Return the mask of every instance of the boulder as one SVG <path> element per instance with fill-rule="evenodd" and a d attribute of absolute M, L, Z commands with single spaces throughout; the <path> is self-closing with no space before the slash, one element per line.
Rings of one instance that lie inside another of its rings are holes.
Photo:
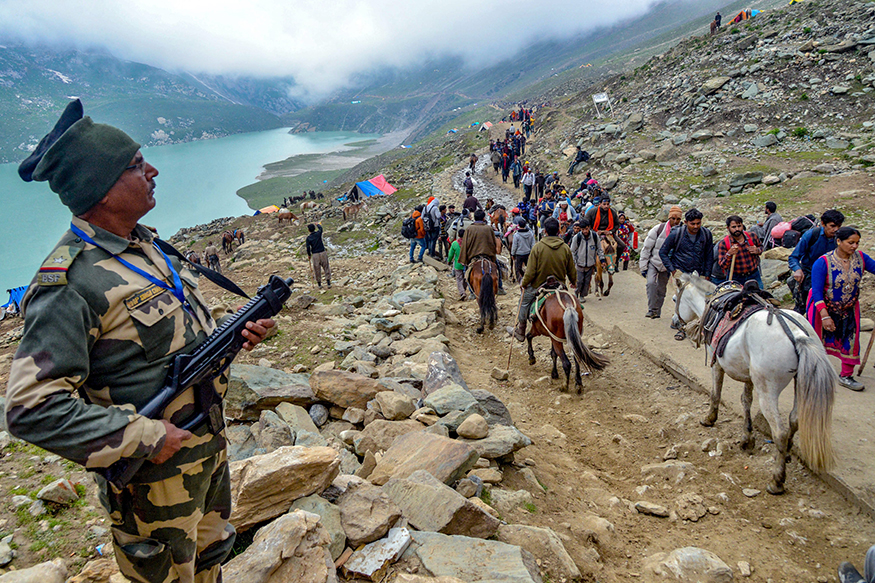
<path fill-rule="evenodd" d="M 450 384 L 456 384 L 468 390 L 468 387 L 454 358 L 445 352 L 433 352 L 428 356 L 426 377 L 423 386 L 423 396 L 427 396 L 439 389 Z"/>
<path fill-rule="evenodd" d="M 424 401 L 424 405 L 431 408 L 439 415 L 444 415 L 452 411 L 461 411 L 478 402 L 469 390 L 460 385 L 454 383 L 445 385 L 439 389 L 428 394 Z"/>
<path fill-rule="evenodd" d="M 402 435 L 396 439 L 378 462 L 368 479 L 375 484 L 385 484 L 390 478 L 406 478 L 418 470 L 426 470 L 443 483 L 449 483 L 463 477 L 474 465 L 479 457 L 477 450 L 459 441 L 421 431 Z"/>
<path fill-rule="evenodd" d="M 252 432 L 258 447 L 262 449 L 265 454 L 284 446 L 291 446 L 295 444 L 295 434 L 284 420 L 278 415 L 272 411 L 262 411 L 258 424 L 252 428 Z"/>
<path fill-rule="evenodd" d="M 836 168 L 834 164 L 827 163 L 823 163 L 814 167 L 813 170 L 814 172 L 822 174 L 830 174 L 835 172 Z M 799 178 L 798 174 L 796 177 Z"/>
<path fill-rule="evenodd" d="M 349 544 L 353 548 L 382 538 L 401 516 L 401 511 L 395 503 L 378 487 L 366 482 L 351 482 L 344 493 L 336 501 L 341 514 L 341 522 Z"/>
<path fill-rule="evenodd" d="M 486 412 L 485 418 L 490 425 L 498 424 L 507 425 L 513 425 L 513 421 L 510 412 L 500 399 L 490 392 L 484 389 L 473 389 L 471 393 Z"/>
<path fill-rule="evenodd" d="M 60 479 L 54 481 L 40 489 L 37 495 L 38 499 L 55 503 L 61 505 L 67 506 L 80 499 L 72 483 L 66 479 Z"/>
<path fill-rule="evenodd" d="M 336 560 L 344 551 L 346 544 L 346 536 L 341 523 L 341 516 L 339 508 L 317 494 L 314 494 L 294 501 L 289 511 L 300 510 L 318 515 L 330 538 L 329 550 L 332 560 Z"/>
<path fill-rule="evenodd" d="M 390 565 L 399 559 L 409 546 L 412 540 L 409 531 L 405 528 L 391 528 L 386 538 L 368 544 L 353 553 L 343 567 L 344 575 L 348 578 L 356 578 L 363 577 L 375 582 L 383 580 Z"/>
<path fill-rule="evenodd" d="M 523 507 L 524 505 L 532 503 L 534 499 L 531 493 L 525 490 L 514 490 L 493 489 L 491 492 L 491 506 L 501 513 L 505 515 L 509 514 L 518 508 Z"/>
<path fill-rule="evenodd" d="M 459 441 L 468 443 L 478 452 L 479 456 L 489 459 L 494 459 L 502 457 L 532 444 L 532 440 L 513 426 L 501 425 L 496 425 L 490 429 L 488 436 L 482 439 L 472 440 L 460 439 Z"/>
<path fill-rule="evenodd" d="M 643 126 L 644 119 L 642 114 L 637 112 L 629 115 L 623 125 L 623 131 L 630 132 L 640 130 Z"/>
<path fill-rule="evenodd" d="M 666 162 L 678 156 L 678 150 L 672 144 L 667 144 L 661 147 L 657 151 L 655 160 L 658 162 Z"/>
<path fill-rule="evenodd" d="M 306 374 L 294 374 L 267 367 L 234 363 L 231 367 L 228 389 L 224 399 L 225 403 L 225 416 L 240 421 L 258 421 L 261 411 L 275 409 L 280 403 L 287 402 L 307 407 L 318 401 L 311 388 Z"/>
<path fill-rule="evenodd" d="M 552 575 L 553 580 L 569 580 L 581 578 L 580 571 L 566 550 L 559 536 L 551 529 L 520 525 L 505 524 L 500 526 L 496 537 L 499 541 L 518 546 L 529 552 L 540 561 L 539 566 Z"/>
<path fill-rule="evenodd" d="M 392 478 L 381 489 L 401 508 L 402 514 L 415 529 L 422 531 L 439 532 L 452 535 L 463 535 L 478 538 L 488 538 L 494 535 L 500 524 L 500 521 L 424 470 L 418 470 L 406 478 Z"/>
<path fill-rule="evenodd" d="M 763 283 L 765 288 L 768 289 L 771 284 L 777 281 L 784 279 L 791 274 L 787 261 L 763 258 L 761 261 L 761 272 Z"/>
<path fill-rule="evenodd" d="M 486 420 L 480 414 L 472 414 L 459 425 L 456 431 L 460 437 L 470 439 L 481 439 L 486 437 L 489 431 L 489 427 Z"/>
<path fill-rule="evenodd" d="M 714 136 L 713 132 L 707 129 L 703 129 L 695 132 L 691 135 L 691 139 L 698 141 L 705 141 L 710 139 Z"/>
<path fill-rule="evenodd" d="M 376 394 L 376 400 L 379 405 L 382 415 L 389 420 L 399 420 L 408 418 L 416 409 L 413 399 L 400 393 L 392 391 L 384 391 Z"/>
<path fill-rule="evenodd" d="M 65 583 L 67 575 L 67 569 L 63 559 L 57 558 L 51 561 L 38 564 L 32 567 L 11 571 L 0 575 L 0 583 Z"/>
<path fill-rule="evenodd" d="M 733 579 L 732 569 L 714 553 L 706 550 L 694 547 L 685 547 L 673 550 L 669 553 L 657 553 L 644 561 L 644 568 L 655 575 L 665 578 L 670 578 L 680 581 L 698 581 L 702 583 L 731 583 Z"/>
<path fill-rule="evenodd" d="M 273 518 L 286 512 L 294 500 L 324 490 L 339 472 L 340 459 L 336 451 L 329 447 L 309 447 L 290 446 L 280 448 L 268 454 L 256 456 L 230 464 L 233 509 L 230 521 L 239 531 L 243 531 L 260 522 Z"/>
<path fill-rule="evenodd" d="M 701 92 L 705 95 L 711 95 L 721 89 L 725 84 L 731 80 L 731 78 L 727 76 L 716 76 L 718 77 L 713 77 L 704 82 L 701 88 Z"/>
<path fill-rule="evenodd" d="M 423 532 L 411 532 L 412 543 L 402 558 L 417 557 L 427 572 L 435 577 L 455 577 L 469 583 L 542 583 L 535 558 L 527 551 L 519 547 L 500 542 L 456 535 L 452 536 L 437 533 Z"/>
<path fill-rule="evenodd" d="M 729 184 L 730 188 L 743 187 L 749 184 L 757 184 L 763 181 L 764 172 L 753 171 L 755 172 L 748 172 L 740 174 L 736 174 L 731 180 Z"/>
<path fill-rule="evenodd" d="M 237 583 L 283 583 L 289 581 L 300 583 L 337 583 L 336 571 L 329 548 L 331 540 L 327 530 L 320 522 L 320 516 L 301 510 L 294 510 L 258 530 L 252 544 L 242 553 L 235 557 L 223 566 L 223 579 Z"/>
<path fill-rule="evenodd" d="M 751 143 L 757 147 L 767 147 L 772 146 L 778 143 L 777 137 L 773 134 L 770 133 L 753 139 Z"/>
<path fill-rule="evenodd" d="M 607 190 L 611 190 L 616 187 L 619 181 L 619 176 L 615 174 L 609 174 L 602 183 L 602 186 Z"/>
<path fill-rule="evenodd" d="M 825 141 L 826 147 L 830 149 L 845 150 L 850 146 L 850 141 L 842 139 L 833 137 L 828 137 Z"/>
<path fill-rule="evenodd" d="M 769 259 L 782 261 L 786 262 L 789 258 L 792 253 L 793 249 L 782 247 L 775 247 L 766 251 L 762 255 L 762 259 Z"/>
<path fill-rule="evenodd" d="M 226 431 L 226 435 L 228 446 L 228 462 L 243 460 L 258 453 L 266 453 L 262 451 L 257 451 L 258 445 L 255 438 L 248 425 L 235 425 L 227 427 Z"/>
<path fill-rule="evenodd" d="M 117 565 L 114 560 L 105 558 L 91 560 L 87 563 L 78 574 L 68 579 L 65 583 L 115 583 L 118 581 L 127 581 L 120 573 Z M 36 583 L 42 583 L 42 578 Z"/>
<path fill-rule="evenodd" d="M 396 438 L 405 434 L 422 431 L 426 426 L 414 420 L 391 421 L 382 419 L 377 419 L 366 426 L 353 442 L 357 455 L 363 456 L 368 451 L 375 453 L 388 450 Z"/>
<path fill-rule="evenodd" d="M 372 400 L 378 392 L 385 390 L 377 381 L 362 375 L 335 370 L 316 372 L 310 377 L 310 386 L 313 392 L 319 400 L 330 402 L 342 408 L 357 407 L 365 410 L 368 401 Z"/>

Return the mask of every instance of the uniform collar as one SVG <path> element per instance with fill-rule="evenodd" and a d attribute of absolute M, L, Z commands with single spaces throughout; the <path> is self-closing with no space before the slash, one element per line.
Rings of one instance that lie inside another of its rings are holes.
<path fill-rule="evenodd" d="M 83 231 L 97 243 L 101 247 L 110 253 L 115 254 L 119 254 L 126 250 L 130 245 L 135 245 L 137 241 L 132 241 L 114 234 L 75 216 L 73 216 L 71 223 Z M 143 241 L 147 243 L 151 243 L 153 236 L 152 232 L 147 228 L 138 223 L 132 233 L 135 240 Z"/>

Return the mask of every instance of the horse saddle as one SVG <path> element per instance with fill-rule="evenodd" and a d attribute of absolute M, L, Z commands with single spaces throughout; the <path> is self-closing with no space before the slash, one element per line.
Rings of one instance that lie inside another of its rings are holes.
<path fill-rule="evenodd" d="M 560 282 L 554 275 L 549 275 L 546 281 L 538 288 L 536 297 L 531 306 L 529 316 L 532 320 L 534 320 L 538 312 L 551 294 L 558 290 L 565 290 L 567 289 L 563 282 Z"/>
<path fill-rule="evenodd" d="M 759 289 L 755 281 L 749 281 L 743 286 L 737 282 L 731 280 L 718 285 L 707 305 L 701 320 L 701 333 L 702 341 L 708 344 L 712 343 L 717 327 L 725 318 L 731 329 L 722 331 L 725 333 L 732 331 L 748 317 L 754 313 L 768 306 L 780 306 L 769 292 Z"/>

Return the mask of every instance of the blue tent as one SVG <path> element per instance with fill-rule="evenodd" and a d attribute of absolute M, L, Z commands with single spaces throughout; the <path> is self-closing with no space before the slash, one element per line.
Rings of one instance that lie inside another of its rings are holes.
<path fill-rule="evenodd" d="M 378 187 L 367 181 L 356 183 L 354 188 L 358 189 L 360 197 L 383 196 L 384 194 Z"/>
<path fill-rule="evenodd" d="M 16 288 L 8 290 L 9 294 L 9 299 L 6 304 L 0 306 L 5 309 L 14 303 L 17 310 L 20 310 L 20 303 L 25 293 L 29 286 L 21 286 Z"/>

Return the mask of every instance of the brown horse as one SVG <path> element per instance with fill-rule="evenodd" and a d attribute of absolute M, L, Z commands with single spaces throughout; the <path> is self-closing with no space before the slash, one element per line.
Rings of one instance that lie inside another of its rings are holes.
<path fill-rule="evenodd" d="M 349 205 L 343 208 L 343 217 L 345 221 L 351 220 L 356 218 L 359 212 L 367 209 L 366 203 L 363 201 L 353 204 Z"/>
<path fill-rule="evenodd" d="M 557 367 L 557 358 L 561 358 L 563 369 L 566 376 L 566 382 L 563 393 L 569 390 L 571 364 L 564 348 L 565 341 L 569 343 L 575 360 L 575 383 L 578 395 L 583 391 L 580 369 L 581 363 L 587 370 L 587 374 L 593 370 L 603 370 L 609 362 L 607 358 L 591 350 L 583 341 L 581 336 L 583 327 L 583 312 L 575 295 L 565 290 L 557 289 L 551 291 L 541 307 L 536 312 L 537 316 L 531 329 L 526 335 L 530 366 L 536 362 L 531 339 L 537 336 L 549 336 L 552 342 L 551 353 L 553 364 L 551 375 L 553 379 L 559 378 Z"/>
<path fill-rule="evenodd" d="M 291 225 L 293 220 L 296 221 L 300 221 L 299 217 L 286 208 L 282 208 L 277 214 L 278 220 L 278 224 L 282 224 L 284 220 L 288 221 L 289 225 Z"/>
<path fill-rule="evenodd" d="M 192 263 L 198 265 L 202 265 L 201 259 L 198 253 L 192 250 L 185 254 L 186 259 Z"/>
<path fill-rule="evenodd" d="M 493 229 L 499 228 L 503 234 L 508 215 L 504 207 L 500 205 L 495 206 L 490 215 L 490 221 L 492 225 Z"/>
<path fill-rule="evenodd" d="M 493 329 L 498 316 L 496 297 L 498 290 L 498 273 L 496 264 L 490 259 L 483 257 L 474 258 L 468 274 L 468 280 L 477 298 L 480 314 L 480 324 L 476 330 L 478 334 L 483 333 L 487 318 L 489 319 L 489 328 Z"/>
<path fill-rule="evenodd" d="M 224 232 L 222 236 L 222 249 L 226 254 L 230 254 L 233 250 L 233 244 L 236 240 L 238 246 L 245 243 L 245 235 L 243 231 L 239 229 L 234 229 L 233 231 L 229 230 Z"/>
<path fill-rule="evenodd" d="M 600 238 L 600 243 L 607 264 L 603 266 L 601 262 L 596 262 L 595 286 L 595 292 L 596 296 L 609 296 L 613 283 L 613 275 L 616 269 L 616 263 L 617 245 L 613 235 L 609 233 Z M 608 273 L 608 279 L 606 289 L 603 279 L 603 272 Z"/>

